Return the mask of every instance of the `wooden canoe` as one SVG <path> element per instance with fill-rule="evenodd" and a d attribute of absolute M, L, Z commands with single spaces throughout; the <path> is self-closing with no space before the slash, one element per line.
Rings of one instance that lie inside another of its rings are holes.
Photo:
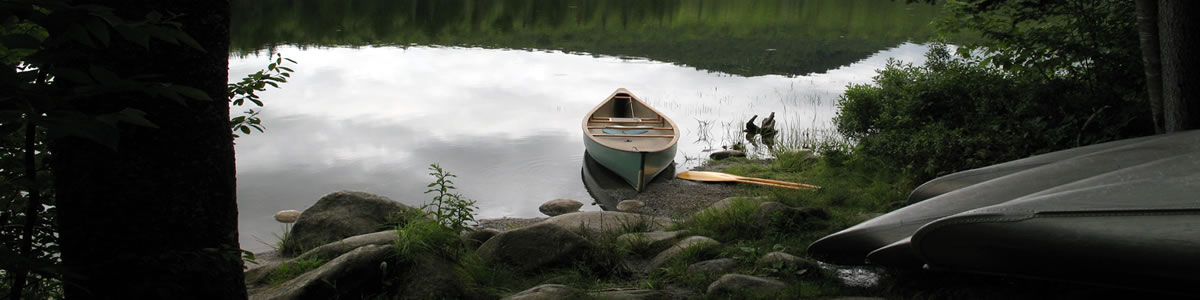
<path fill-rule="evenodd" d="M 651 107 L 624 88 L 619 88 L 587 114 L 582 123 L 586 151 L 601 165 L 615 173 L 640 192 L 654 178 L 673 163 L 679 138 L 679 132 L 675 123 L 657 110 Z"/>

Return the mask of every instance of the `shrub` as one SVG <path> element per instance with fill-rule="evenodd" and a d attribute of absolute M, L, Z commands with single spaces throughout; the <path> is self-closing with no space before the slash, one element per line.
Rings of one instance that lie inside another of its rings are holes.
<path fill-rule="evenodd" d="M 926 55 L 929 61 L 923 67 L 891 61 L 874 79 L 873 84 L 850 85 L 841 99 L 835 122 L 840 133 L 857 140 L 857 151 L 881 159 L 888 166 L 919 182 L 950 173 L 1061 149 L 1150 133 L 1152 129 L 1147 108 L 1141 103 L 1095 90 L 1091 83 L 1064 76 L 1046 76 L 1040 73 L 1006 71 L 975 60 L 952 57 L 944 45 L 934 44 Z"/>

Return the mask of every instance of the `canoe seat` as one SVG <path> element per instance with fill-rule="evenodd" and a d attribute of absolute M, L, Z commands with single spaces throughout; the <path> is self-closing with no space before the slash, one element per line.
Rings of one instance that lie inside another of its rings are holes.
<path fill-rule="evenodd" d="M 603 133 L 608 134 L 643 134 L 649 131 L 646 129 L 628 129 L 622 130 L 618 129 L 604 128 L 606 129 L 602 129 Z"/>

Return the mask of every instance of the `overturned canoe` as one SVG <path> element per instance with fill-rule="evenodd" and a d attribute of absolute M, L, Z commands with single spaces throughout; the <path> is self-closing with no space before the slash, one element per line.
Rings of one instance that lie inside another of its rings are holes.
<path fill-rule="evenodd" d="M 1120 141 L 1062 151 L 951 175 L 928 182 L 923 187 L 943 187 L 914 194 L 916 203 L 820 239 L 809 246 L 809 254 L 830 262 L 845 264 L 873 264 L 904 268 L 924 267 L 933 269 L 1047 279 L 1163 291 L 1200 292 L 1200 263 L 1200 130 Z"/>
<path fill-rule="evenodd" d="M 639 99 L 626 89 L 620 87 L 586 115 L 583 121 L 584 142 L 586 151 L 601 165 L 619 176 L 636 190 L 640 191 L 661 172 L 673 164 L 679 133 L 674 122 L 658 111 Z"/>
<path fill-rule="evenodd" d="M 910 237 L 921 227 L 938 219 L 978 208 L 999 204 L 1066 184 L 1169 156 L 1200 151 L 1200 130 L 1174 134 L 1136 139 L 1132 142 L 1120 141 L 1091 146 L 1087 151 L 1072 152 L 1078 155 L 1064 157 L 1057 152 L 964 172 L 972 173 L 1000 167 L 1019 166 L 1001 176 L 987 179 L 942 193 L 822 238 L 809 246 L 809 253 L 828 262 L 843 264 L 863 264 L 870 252 Z M 962 178 L 957 172 L 931 181 L 921 186 L 937 186 L 944 178 L 953 179 Z M 1056 156 L 1057 160 L 1046 161 L 1043 156 Z"/>

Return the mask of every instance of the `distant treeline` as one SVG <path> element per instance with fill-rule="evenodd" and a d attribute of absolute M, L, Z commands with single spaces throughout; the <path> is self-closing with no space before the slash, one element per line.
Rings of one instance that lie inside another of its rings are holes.
<path fill-rule="evenodd" d="M 232 46 L 236 55 L 284 45 L 307 47 L 388 45 L 410 46 L 417 45 L 467 46 L 488 48 L 557 50 L 611 56 L 640 57 L 680 64 L 706 70 L 749 76 L 770 74 L 799 75 L 820 72 L 852 63 L 876 52 L 909 40 L 921 42 L 935 35 L 929 24 L 940 10 L 936 6 L 884 0 L 768 0 L 746 1 L 680 0 L 520 0 L 506 1 L 484 0 L 235 0 L 233 4 Z"/>

